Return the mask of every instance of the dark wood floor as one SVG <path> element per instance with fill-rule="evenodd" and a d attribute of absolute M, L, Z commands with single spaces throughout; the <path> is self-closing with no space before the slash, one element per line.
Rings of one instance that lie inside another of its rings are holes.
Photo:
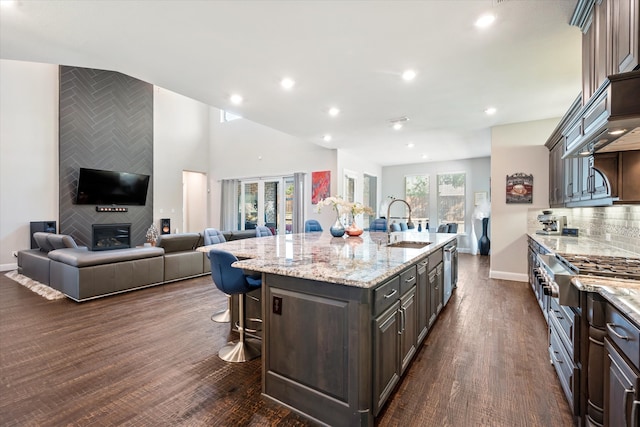
<path fill-rule="evenodd" d="M 67 299 L 49 302 L 2 275 L 0 279 L 0 424 L 4 426 L 177 426 L 311 426 L 303 417 L 260 397 L 260 359 L 242 364 L 229 364 L 218 359 L 217 351 L 228 339 L 228 324 L 215 324 L 208 319 L 213 311 L 224 308 L 227 299 L 214 287 L 208 276 L 78 304 Z M 545 323 L 528 284 L 488 279 L 488 257 L 460 255 L 460 284 L 376 424 L 382 426 L 572 426 L 571 415 L 546 352 L 547 339 Z"/>

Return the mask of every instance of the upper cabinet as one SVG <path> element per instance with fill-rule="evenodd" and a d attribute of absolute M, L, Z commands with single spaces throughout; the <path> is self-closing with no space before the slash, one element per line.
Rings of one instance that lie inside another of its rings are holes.
<path fill-rule="evenodd" d="M 581 27 L 583 33 L 582 56 L 582 72 L 583 104 L 587 104 L 589 100 L 605 82 L 608 76 L 634 70 L 638 66 L 640 54 L 639 46 L 640 28 L 639 20 L 640 0 L 591 0 L 578 2 L 571 24 Z"/>

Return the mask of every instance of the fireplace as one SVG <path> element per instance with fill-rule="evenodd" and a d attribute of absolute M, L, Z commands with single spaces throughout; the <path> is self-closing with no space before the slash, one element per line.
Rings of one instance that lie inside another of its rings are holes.
<path fill-rule="evenodd" d="M 97 251 L 119 249 L 131 247 L 130 240 L 130 233 L 131 223 L 122 223 L 120 224 L 92 224 L 92 250 Z"/>

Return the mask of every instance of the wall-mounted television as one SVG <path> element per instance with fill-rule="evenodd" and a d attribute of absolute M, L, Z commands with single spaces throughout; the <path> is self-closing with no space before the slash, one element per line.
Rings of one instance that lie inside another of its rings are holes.
<path fill-rule="evenodd" d="M 80 168 L 75 203 L 80 204 L 105 205 L 130 205 L 145 206 L 149 180 L 149 175 L 84 168 Z"/>

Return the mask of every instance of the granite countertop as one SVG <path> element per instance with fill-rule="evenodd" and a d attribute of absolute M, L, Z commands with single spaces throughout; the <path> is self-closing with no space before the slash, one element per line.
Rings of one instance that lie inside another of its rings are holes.
<path fill-rule="evenodd" d="M 590 275 L 578 275 L 571 278 L 571 283 L 582 291 L 599 293 L 619 310 L 624 313 L 637 324 L 640 325 L 640 281 L 605 277 Z M 593 256 L 610 256 L 634 258 L 640 258 L 640 254 L 614 247 L 610 243 L 585 237 L 557 236 L 549 236 L 530 233 L 529 236 L 554 254 L 563 254 Z"/>
<path fill-rule="evenodd" d="M 383 232 L 365 232 L 359 237 L 334 238 L 328 233 L 314 233 L 290 234 L 237 240 L 198 248 L 199 251 L 207 252 L 214 247 L 231 252 L 241 260 L 232 265 L 247 270 L 339 284 L 364 288 L 371 288 L 388 278 L 400 272 L 426 255 L 454 240 L 457 236 L 450 234 L 432 233 L 412 231 L 392 234 L 400 240 L 431 243 L 419 249 L 407 248 L 394 248 L 386 246 L 387 234 Z"/>

